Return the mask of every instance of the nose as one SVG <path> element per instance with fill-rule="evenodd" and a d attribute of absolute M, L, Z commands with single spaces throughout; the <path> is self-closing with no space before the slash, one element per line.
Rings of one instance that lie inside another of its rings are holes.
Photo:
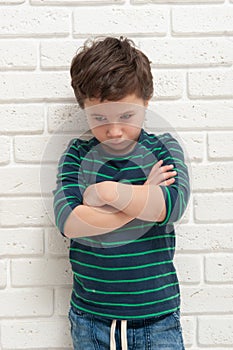
<path fill-rule="evenodd" d="M 114 138 L 118 138 L 122 137 L 123 133 L 121 125 L 118 123 L 112 123 L 108 125 L 107 130 L 107 136 L 112 139 Z"/>

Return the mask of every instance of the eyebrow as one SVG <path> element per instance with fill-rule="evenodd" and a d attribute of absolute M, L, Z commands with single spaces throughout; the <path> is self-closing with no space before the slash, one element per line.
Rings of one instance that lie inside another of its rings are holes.
<path fill-rule="evenodd" d="M 107 117 L 107 116 L 100 113 L 91 113 L 90 116 L 94 116 L 92 117 L 97 116 Z M 129 113 L 135 113 L 135 111 L 129 110 L 130 111 L 125 111 L 118 114 L 117 116 L 123 115 Z"/>

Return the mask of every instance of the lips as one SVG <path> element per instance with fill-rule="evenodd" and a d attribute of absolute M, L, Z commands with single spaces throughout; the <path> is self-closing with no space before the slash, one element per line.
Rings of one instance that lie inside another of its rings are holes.
<path fill-rule="evenodd" d="M 120 140 L 122 141 L 114 140 L 106 143 L 108 144 L 106 145 L 119 145 L 124 143 L 124 141 Z"/>

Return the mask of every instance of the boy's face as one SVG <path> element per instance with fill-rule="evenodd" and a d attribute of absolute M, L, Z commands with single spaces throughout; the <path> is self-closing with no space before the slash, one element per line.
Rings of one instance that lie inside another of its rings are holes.
<path fill-rule="evenodd" d="M 87 99 L 84 102 L 84 106 L 89 126 L 93 134 L 102 145 L 105 150 L 114 154 L 122 154 L 130 152 L 135 146 L 140 134 L 145 115 L 145 110 L 149 101 L 145 101 L 134 94 L 125 97 L 117 101 L 108 101 L 108 100 L 101 102 L 97 98 Z"/>

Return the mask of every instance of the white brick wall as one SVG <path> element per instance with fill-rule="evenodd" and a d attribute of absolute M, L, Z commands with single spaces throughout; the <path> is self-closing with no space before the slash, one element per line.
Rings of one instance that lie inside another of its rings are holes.
<path fill-rule="evenodd" d="M 69 241 L 63 238 L 54 226 L 49 208 L 41 196 L 41 189 L 48 196 L 53 185 L 55 164 L 51 168 L 47 163 L 56 161 L 75 129 L 83 131 L 87 129 L 78 108 L 70 85 L 69 68 L 72 57 L 86 38 L 101 35 L 127 35 L 147 54 L 152 63 L 155 93 L 150 108 L 164 118 L 179 134 L 191 164 L 192 187 L 193 191 L 188 209 L 182 221 L 177 227 L 177 250 L 175 261 L 181 285 L 182 301 L 182 322 L 186 348 L 194 350 L 203 349 L 220 350 L 233 348 L 233 187 L 232 183 L 233 159 L 233 0 L 170 0 L 166 2 L 157 0 L 0 0 L 0 170 L 1 174 L 0 193 L 0 350 L 28 349 L 67 350 L 72 348 L 67 314 L 72 285 L 72 279 L 68 256 Z M 156 131 L 157 125 L 153 113 L 149 113 L 145 122 L 146 130 Z M 62 130 L 64 135 L 53 137 L 54 131 Z"/>

